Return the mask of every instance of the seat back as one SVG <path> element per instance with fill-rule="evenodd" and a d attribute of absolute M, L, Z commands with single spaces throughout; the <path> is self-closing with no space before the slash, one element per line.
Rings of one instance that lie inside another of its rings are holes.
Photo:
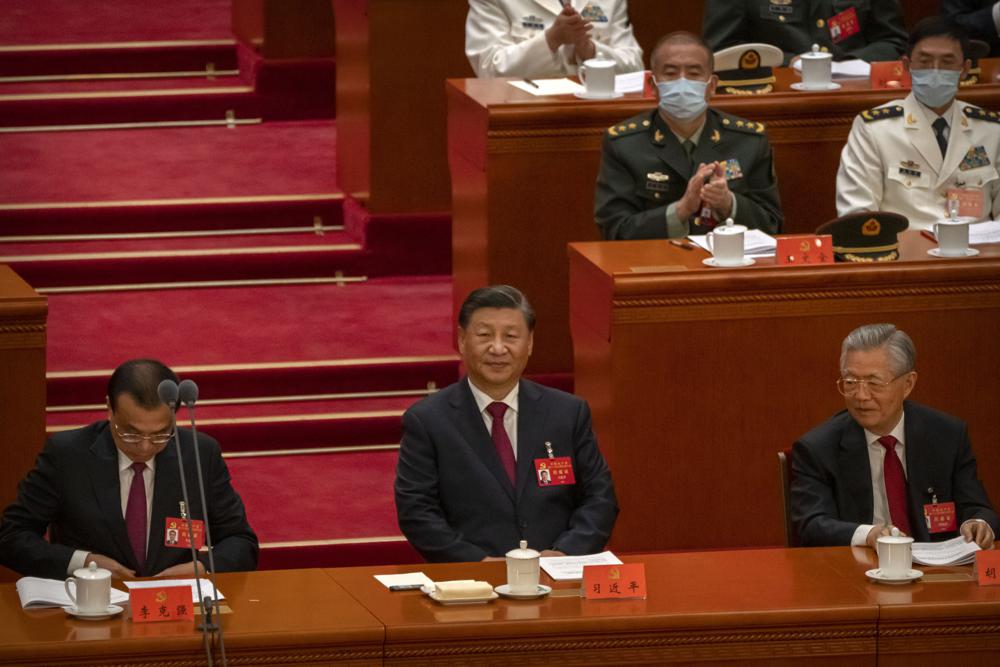
<path fill-rule="evenodd" d="M 778 459 L 780 486 L 783 511 L 786 545 L 788 547 L 793 547 L 798 546 L 798 540 L 791 519 L 791 501 L 790 497 L 791 469 L 790 461 L 791 455 L 791 448 L 777 452 Z"/>

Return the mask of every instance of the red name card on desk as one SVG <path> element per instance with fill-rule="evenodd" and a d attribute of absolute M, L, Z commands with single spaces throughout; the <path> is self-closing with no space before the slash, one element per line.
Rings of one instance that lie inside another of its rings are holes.
<path fill-rule="evenodd" d="M 976 553 L 976 566 L 978 574 L 978 578 L 980 586 L 1000 585 L 1000 551 L 994 549 L 987 551 L 980 551 Z"/>
<path fill-rule="evenodd" d="M 646 598 L 646 581 L 643 563 L 633 563 L 631 564 L 601 565 L 592 565 L 583 567 L 584 589 L 586 599 L 607 599 Z"/>
<path fill-rule="evenodd" d="M 130 604 L 132 612 L 132 619 L 134 623 L 147 622 L 193 620 L 193 605 L 190 586 L 182 585 L 180 586 L 167 586 L 152 588 L 136 588 L 130 589 Z"/>
<path fill-rule="evenodd" d="M 907 89 L 911 88 L 911 78 L 909 73 L 904 67 L 901 61 L 871 62 L 870 81 L 872 89 Z"/>
<path fill-rule="evenodd" d="M 778 265 L 807 265 L 830 264 L 834 263 L 831 235 L 790 235 L 777 238 L 776 261 Z"/>

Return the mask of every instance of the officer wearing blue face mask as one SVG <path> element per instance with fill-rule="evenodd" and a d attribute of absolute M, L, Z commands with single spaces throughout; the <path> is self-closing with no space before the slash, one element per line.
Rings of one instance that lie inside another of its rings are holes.
<path fill-rule="evenodd" d="M 772 162 L 772 154 L 763 124 L 712 110 L 707 106 L 717 86 L 712 52 L 700 37 L 686 32 L 674 32 L 662 38 L 651 52 L 651 73 L 659 98 L 658 108 L 611 126 L 605 134 L 595 196 L 595 221 L 605 239 L 648 239 L 703 234 L 730 216 L 738 223 L 770 233 L 780 232 L 782 217 Z"/>
<path fill-rule="evenodd" d="M 863 112 L 856 118 L 842 156 L 837 178 L 837 207 L 839 216 L 866 210 L 890 211 L 908 217 L 911 228 L 927 230 L 950 213 L 948 201 L 954 201 L 957 215 L 982 220 L 1000 217 L 1000 175 L 996 169 L 1000 154 L 1000 113 L 985 110 L 956 99 L 960 80 L 970 67 L 968 39 L 964 29 L 941 17 L 931 17 L 918 23 L 909 39 L 907 53 L 902 60 L 912 76 L 912 92 L 906 97 Z"/>

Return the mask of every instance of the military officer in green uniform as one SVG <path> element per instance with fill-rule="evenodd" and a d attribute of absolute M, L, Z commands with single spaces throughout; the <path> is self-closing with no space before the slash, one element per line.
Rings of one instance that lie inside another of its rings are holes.
<path fill-rule="evenodd" d="M 898 0 L 705 0 L 702 35 L 713 50 L 750 42 L 761 42 L 778 46 L 784 53 L 786 66 L 793 58 L 811 50 L 813 44 L 819 45 L 822 51 L 832 53 L 835 60 L 861 59 L 869 62 L 897 60 L 905 48 L 907 41 Z"/>
<path fill-rule="evenodd" d="M 708 109 L 708 102 L 717 86 L 712 52 L 699 36 L 678 31 L 662 38 L 651 53 L 651 75 L 659 96 L 659 107 L 609 127 L 605 135 L 595 197 L 595 220 L 605 240 L 678 237 L 705 233 L 719 222 L 731 217 L 738 223 L 770 233 L 780 232 L 782 218 L 770 147 L 763 124 Z"/>

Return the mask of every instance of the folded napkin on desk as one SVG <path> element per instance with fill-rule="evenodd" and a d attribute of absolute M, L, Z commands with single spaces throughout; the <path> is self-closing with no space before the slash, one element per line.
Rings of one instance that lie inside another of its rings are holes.
<path fill-rule="evenodd" d="M 472 598 L 482 598 L 491 596 L 493 592 L 493 588 L 491 584 L 485 581 L 467 580 L 458 580 L 454 581 L 435 582 L 437 597 L 442 600 Z"/>

